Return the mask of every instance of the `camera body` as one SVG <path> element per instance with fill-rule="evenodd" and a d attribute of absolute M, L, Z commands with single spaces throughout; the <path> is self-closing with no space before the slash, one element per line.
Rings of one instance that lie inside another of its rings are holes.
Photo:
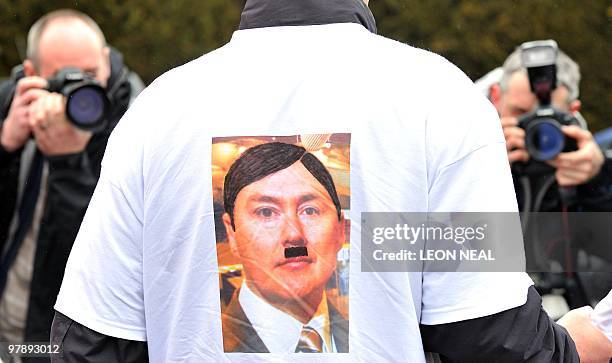
<path fill-rule="evenodd" d="M 522 62 L 528 73 L 531 90 L 539 100 L 539 105 L 537 109 L 519 118 L 519 126 L 525 130 L 525 143 L 527 151 L 533 160 L 541 162 L 554 159 L 559 153 L 577 150 L 577 145 L 575 140 L 566 136 L 561 130 L 562 126 L 576 125 L 581 126 L 581 122 L 572 115 L 554 108 L 551 104 L 551 94 L 557 87 L 556 71 L 557 45 L 553 40 L 525 42 L 521 46 Z"/>
<path fill-rule="evenodd" d="M 96 79 L 77 68 L 71 67 L 66 67 L 57 72 L 54 77 L 48 80 L 48 85 L 46 91 L 60 93 L 66 97 L 66 114 L 67 118 L 72 124 L 81 129 L 94 132 L 104 129 L 107 125 L 107 118 L 110 108 L 110 101 L 106 91 Z M 18 66 L 13 71 L 13 78 L 16 84 L 19 80 L 25 76 L 22 66 Z M 5 100 L 3 113 L 7 115 L 14 96 L 15 89 L 13 89 L 10 96 Z"/>

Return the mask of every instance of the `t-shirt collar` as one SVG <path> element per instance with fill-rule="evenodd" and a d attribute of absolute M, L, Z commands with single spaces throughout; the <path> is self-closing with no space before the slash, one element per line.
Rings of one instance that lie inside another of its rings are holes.
<path fill-rule="evenodd" d="M 375 20 L 371 12 L 362 0 L 338 0 L 334 1 L 324 0 L 276 0 L 272 1 L 266 0 L 247 0 L 242 13 L 239 30 L 268 27 L 289 26 L 321 25 L 339 23 L 359 23 L 373 33 L 377 32 Z"/>

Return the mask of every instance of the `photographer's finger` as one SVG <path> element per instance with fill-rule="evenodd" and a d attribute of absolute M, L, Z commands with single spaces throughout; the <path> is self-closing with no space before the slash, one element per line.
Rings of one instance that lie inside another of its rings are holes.
<path fill-rule="evenodd" d="M 42 89 L 46 88 L 48 84 L 47 80 L 41 77 L 35 76 L 31 76 L 29 77 L 25 77 L 19 80 L 17 84 L 15 92 L 17 96 L 24 94 L 28 90 L 33 88 Z"/>
<path fill-rule="evenodd" d="M 30 107 L 29 118 L 30 127 L 35 128 L 39 127 L 44 121 L 46 117 L 45 106 L 44 108 L 46 97 L 43 97 L 32 103 Z"/>
<path fill-rule="evenodd" d="M 510 137 L 516 137 L 525 138 L 525 131 L 522 129 L 518 127 L 507 127 L 503 129 L 504 136 L 507 138 Z"/>
<path fill-rule="evenodd" d="M 559 168 L 559 164 L 560 165 L 558 161 L 556 160 L 547 160 L 549 161 L 545 161 L 545 163 L 555 168 Z"/>
<path fill-rule="evenodd" d="M 39 149 L 44 152 L 44 151 L 48 149 L 49 145 L 48 144 L 48 136 L 45 130 L 40 129 L 35 127 L 32 131 L 35 141 Z"/>
<path fill-rule="evenodd" d="M 582 161 L 585 157 L 585 152 L 582 150 L 578 150 L 576 151 L 560 153 L 556 158 L 555 161 L 556 161 L 561 165 L 571 165 Z"/>
<path fill-rule="evenodd" d="M 58 94 L 51 94 L 50 96 L 49 109 L 51 113 L 55 118 L 64 114 L 64 109 L 63 105 L 64 103 L 64 98 L 62 95 Z"/>
<path fill-rule="evenodd" d="M 61 95 L 51 93 L 43 99 L 41 100 L 42 106 L 44 109 L 44 120 L 40 123 L 40 127 L 44 130 L 48 129 L 51 124 L 53 123 L 56 118 L 58 112 L 57 107 L 57 99 Z"/>
<path fill-rule="evenodd" d="M 560 175 L 566 178 L 575 179 L 579 179 L 583 176 L 584 172 L 574 168 L 558 168 L 557 171 Z"/>
<path fill-rule="evenodd" d="M 558 185 L 562 187 L 571 187 L 575 186 L 579 184 L 577 180 L 571 179 L 566 178 L 563 176 L 556 175 L 556 180 Z"/>
<path fill-rule="evenodd" d="M 16 97 L 14 103 L 15 101 L 14 106 L 26 106 L 30 104 L 46 94 L 48 94 L 48 91 L 36 88 L 33 88 L 28 90 L 24 93 L 18 97 Z"/>
<path fill-rule="evenodd" d="M 593 138 L 592 134 L 587 130 L 583 129 L 578 126 L 574 125 L 569 125 L 571 126 L 562 126 L 562 131 L 565 135 L 574 139 L 579 143 L 592 140 Z"/>
<path fill-rule="evenodd" d="M 54 111 L 55 105 L 55 99 L 56 99 L 58 95 L 56 94 L 51 93 L 46 97 L 44 99 L 44 106 L 46 110 L 50 113 Z"/>
<path fill-rule="evenodd" d="M 20 107 L 18 108 L 12 109 L 11 111 L 18 122 L 20 124 L 22 124 L 25 118 L 26 124 L 28 119 L 30 111 L 30 107 Z"/>
<path fill-rule="evenodd" d="M 574 170 L 568 169 L 557 169 L 556 175 L 557 183 L 561 186 L 574 186 L 585 183 L 587 177 L 586 173 Z"/>
<path fill-rule="evenodd" d="M 588 155 L 581 154 L 571 155 L 569 159 L 565 158 L 558 157 L 549 163 L 557 168 L 576 168 L 583 164 L 590 162 Z"/>
<path fill-rule="evenodd" d="M 526 162 L 529 160 L 529 156 L 526 150 L 517 149 L 517 150 L 510 151 L 508 154 L 508 159 L 510 163 L 516 162 L 519 161 Z"/>
<path fill-rule="evenodd" d="M 590 162 L 586 161 L 584 162 L 578 163 L 567 166 L 561 166 L 557 168 L 563 172 L 565 171 L 570 172 L 574 172 L 583 174 L 587 176 L 588 176 L 592 174 L 596 171 L 594 165 Z"/>
<path fill-rule="evenodd" d="M 518 119 L 515 117 L 502 117 L 501 120 L 502 127 L 506 128 L 507 127 L 517 126 L 518 124 Z"/>
<path fill-rule="evenodd" d="M 38 144 L 38 140 L 41 138 L 41 134 L 45 131 L 43 130 L 42 130 L 38 127 L 32 127 L 32 128 L 31 132 L 34 139 Z"/>
<path fill-rule="evenodd" d="M 507 139 L 506 140 L 506 145 L 507 151 L 510 151 L 516 149 L 525 149 L 525 139 L 523 138 L 513 136 Z"/>

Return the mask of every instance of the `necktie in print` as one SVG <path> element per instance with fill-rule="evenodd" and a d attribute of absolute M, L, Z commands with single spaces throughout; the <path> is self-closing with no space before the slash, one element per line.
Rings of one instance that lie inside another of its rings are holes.
<path fill-rule="evenodd" d="M 319 353 L 323 352 L 323 341 L 321 337 L 316 330 L 308 326 L 304 326 L 302 330 L 298 344 L 295 351 L 297 353 Z"/>

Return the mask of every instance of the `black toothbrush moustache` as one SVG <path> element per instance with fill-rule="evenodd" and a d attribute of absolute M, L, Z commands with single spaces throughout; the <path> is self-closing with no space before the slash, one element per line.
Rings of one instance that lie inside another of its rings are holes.
<path fill-rule="evenodd" d="M 306 247 L 287 247 L 289 248 L 285 248 L 284 254 L 286 259 L 287 258 L 293 258 L 297 257 L 308 256 L 308 252 Z"/>

